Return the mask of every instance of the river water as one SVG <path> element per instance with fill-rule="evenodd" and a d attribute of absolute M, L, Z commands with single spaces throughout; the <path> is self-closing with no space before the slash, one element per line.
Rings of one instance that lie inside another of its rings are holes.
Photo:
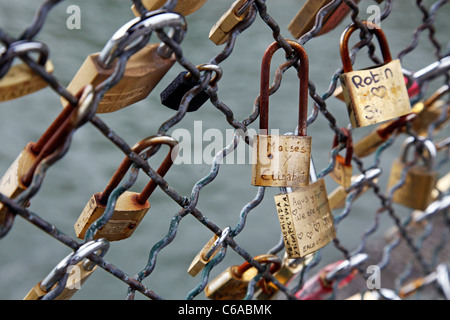
<path fill-rule="evenodd" d="M 102 190 L 123 158 L 123 154 L 93 126 L 88 124 L 77 131 L 68 154 L 50 169 L 39 192 L 33 199 L 29 208 L 70 236 L 75 237 L 73 226 L 91 195 Z M 55 67 L 54 74 L 64 86 L 68 84 L 88 54 L 100 51 L 116 30 L 134 17 L 130 9 L 130 1 L 118 0 L 99 1 L 64 1 L 52 10 L 41 32 L 35 39 L 49 44 L 51 59 Z M 0 299 L 20 299 L 69 253 L 69 249 L 18 216 L 11 231 L 0 242 Z M 221 64 L 224 74 L 219 83 L 218 97 L 233 110 L 236 119 L 241 120 L 249 115 L 259 91 L 260 64 L 263 52 L 273 41 L 271 29 L 258 16 L 256 22 L 238 38 L 233 54 Z M 5 172 L 27 143 L 38 138 L 60 111 L 61 105 L 57 94 L 48 88 L 31 95 L 0 104 L 0 172 Z M 213 234 L 193 217 L 189 216 L 181 221 L 175 240 L 158 255 L 155 271 L 143 283 L 166 299 L 184 299 L 189 291 L 198 285 L 200 277 L 192 278 L 186 272 L 191 260 Z M 172 218 L 180 207 L 159 189 L 150 198 L 151 209 L 132 237 L 126 240 L 112 243 L 105 259 L 131 276 L 144 268 L 153 245 L 166 236 Z M 251 167 L 248 161 L 243 164 L 226 163 L 221 166 L 218 177 L 201 191 L 198 208 L 202 213 L 221 228 L 237 225 L 241 209 L 255 197 L 257 189 L 250 184 Z M 115 113 L 98 116 L 130 145 L 157 132 L 160 125 L 175 113 L 160 104 L 159 94 L 183 68 L 176 64 L 147 99 Z M 184 55 L 195 65 L 206 63 L 222 50 L 207 38 L 210 28 L 233 1 L 209 0 L 199 11 L 187 17 L 188 31 L 182 45 Z M 268 188 L 263 202 L 249 214 L 244 229 L 235 240 L 253 256 L 266 252 L 278 243 L 281 236 L 272 197 L 279 191 Z M 307 43 L 305 47 L 310 57 L 310 78 L 315 84 L 319 93 L 327 92 L 331 77 L 341 64 L 339 53 L 339 37 L 344 25 Z M 395 1 L 391 16 L 382 23 L 394 56 L 412 42 L 414 30 L 421 24 L 422 16 L 413 1 Z M 294 72 L 290 70 L 285 76 L 280 89 L 271 99 L 270 126 L 286 132 L 294 129 L 298 102 L 298 83 Z M 373 196 L 364 196 L 354 205 L 350 216 L 339 226 L 338 237 L 350 250 L 356 248 L 363 230 L 371 224 L 373 214 L 379 203 Z M 20 0 L 0 0 L 0 27 L 11 36 L 19 36 L 31 21 L 40 1 Z M 124 299 L 128 286 L 102 270 L 97 270 L 74 299 Z M 183 129 L 192 134 L 204 134 L 209 129 L 217 129 L 222 133 L 231 128 L 222 113 L 208 103 L 197 112 L 190 113 L 172 130 Z M 189 197 L 195 183 L 207 175 L 211 168 L 209 162 L 173 166 L 166 176 L 167 181 L 180 195 Z M 313 138 L 313 156 L 318 172 L 327 167 L 333 136 L 326 119 L 320 115 L 308 132 Z M 280 25 L 283 36 L 290 38 L 287 25 L 305 1 L 289 0 L 267 1 L 268 12 Z M 423 33 L 418 47 L 404 58 L 403 67 L 416 71 L 435 61 L 434 48 Z M 446 46 L 448 39 L 450 4 L 438 11 L 436 26 L 438 40 Z M 348 126 L 348 116 L 343 102 L 332 98 L 328 102 L 328 107 L 340 126 Z M 70 15 L 66 9 L 73 3 L 81 8 L 81 29 L 67 29 L 66 22 Z M 234 251 L 229 250 L 226 258 L 211 274 L 216 275 L 228 266 L 242 261 Z M 391 152 L 384 152 L 381 165 L 386 173 L 397 154 L 395 146 Z M 325 260 L 330 262 L 343 257 L 331 244 L 324 251 Z M 146 184 L 144 174 L 140 176 L 133 190 L 137 191 Z M 361 17 L 371 16 L 363 10 L 374 1 L 362 1 Z M 355 140 L 372 129 L 363 128 L 354 131 Z M 367 62 L 364 50 L 356 62 L 360 66 Z M 337 185 L 326 177 L 327 188 L 331 190 Z M 201 151 L 210 144 L 205 134 Z M 387 183 L 387 173 L 379 181 L 382 187 Z M 250 127 L 256 130 L 259 120 Z M 423 1 L 428 6 L 435 1 Z M 158 42 L 155 35 L 150 42 Z M 150 162 L 155 168 L 158 161 Z M 143 298 L 138 292 L 136 299 Z"/>

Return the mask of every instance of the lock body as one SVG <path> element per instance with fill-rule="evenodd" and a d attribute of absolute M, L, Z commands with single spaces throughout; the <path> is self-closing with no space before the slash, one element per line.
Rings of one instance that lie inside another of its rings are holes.
<path fill-rule="evenodd" d="M 300 258 L 316 251 L 326 245 L 335 238 L 335 233 L 334 222 L 328 200 L 325 183 L 323 179 L 318 179 L 317 181 L 307 186 L 286 194 L 280 194 L 274 197 L 279 220 L 287 254 L 289 258 Z"/>
<path fill-rule="evenodd" d="M 29 143 L 24 149 L 21 153 L 11 165 L 4 175 L 0 181 L 0 192 L 12 199 L 16 198 L 18 196 L 27 189 L 27 186 L 23 185 L 22 181 L 22 177 L 26 174 L 33 164 L 37 156 L 31 151 L 33 143 Z M 0 225 L 4 223 L 5 216 L 8 209 L 0 202 Z"/>
<path fill-rule="evenodd" d="M 238 266 L 231 266 L 210 282 L 205 289 L 205 293 L 207 298 L 214 300 L 240 300 L 244 299 L 246 295 L 249 282 L 258 274 L 257 268 L 251 268 L 246 271 L 240 276 L 237 271 Z"/>
<path fill-rule="evenodd" d="M 103 227 L 99 229 L 95 235 L 94 239 L 104 238 L 110 241 L 116 241 L 126 239 L 132 235 L 143 218 L 150 208 L 150 203 L 147 201 L 143 204 L 138 203 L 136 198 L 140 194 L 135 192 L 126 191 L 118 198 L 111 218 Z M 99 202 L 100 193 L 96 193 L 90 199 L 74 226 L 77 237 L 83 239 L 89 227 L 98 219 L 102 216 L 105 211 L 106 207 Z"/>
<path fill-rule="evenodd" d="M 432 124 L 437 122 L 440 118 L 443 112 L 445 112 L 445 101 L 438 100 L 430 106 L 422 108 L 422 110 L 412 122 L 412 128 L 418 135 L 423 136 L 427 136 L 429 128 Z M 434 133 L 440 130 L 446 125 L 447 125 L 450 118 L 450 112 L 447 108 L 447 114 L 445 120 L 439 122 L 434 129 Z"/>
<path fill-rule="evenodd" d="M 97 113 L 107 113 L 114 112 L 140 101 L 146 98 L 174 64 L 176 60 L 173 56 L 166 59 L 160 56 L 157 51 L 159 44 L 149 44 L 130 57 L 127 63 L 123 77 L 118 83 L 107 91 L 98 106 Z M 114 71 L 114 67 L 107 69 L 102 68 L 97 61 L 100 53 L 96 53 L 88 56 L 67 88 L 68 91 L 74 94 L 80 90 L 87 84 L 92 84 L 94 87 L 107 79 Z M 69 103 L 63 98 L 60 99 L 65 107 Z"/>
<path fill-rule="evenodd" d="M 405 84 L 400 62 L 398 59 L 374 68 L 343 73 L 340 77 L 342 85 L 344 98 L 346 103 L 351 123 L 354 128 L 367 126 L 379 123 L 405 115 L 411 112 L 411 107 L 408 92 Z"/>
<path fill-rule="evenodd" d="M 438 172 L 430 170 L 427 166 L 419 165 L 415 165 L 407 170 L 405 181 L 393 194 L 392 199 L 394 202 L 416 210 L 425 210 L 432 201 L 432 192 L 438 179 Z M 391 171 L 388 183 L 388 191 L 397 184 L 398 184 L 402 176 L 402 173 L 405 168 L 405 164 L 402 160 L 398 159 L 392 164 Z"/>
<path fill-rule="evenodd" d="M 188 273 L 192 276 L 194 277 L 205 267 L 207 263 L 212 260 L 217 253 L 218 252 L 214 252 L 208 259 L 204 258 L 214 245 L 215 241 L 219 238 L 217 236 L 213 236 L 203 248 L 196 256 L 191 263 L 191 264 L 188 269 Z"/>
<path fill-rule="evenodd" d="M 332 172 L 330 173 L 330 177 L 339 184 L 346 188 L 350 187 L 351 183 L 353 169 L 351 164 L 349 165 L 345 163 L 345 158 L 340 155 L 336 155 L 336 162 Z"/>
<path fill-rule="evenodd" d="M 195 12 L 201 8 L 205 4 L 207 0 L 178 0 L 176 5 L 174 11 L 181 14 L 185 16 L 189 15 Z M 141 1 L 145 8 L 149 11 L 153 11 L 161 8 L 167 1 L 165 0 L 141 0 Z M 136 17 L 140 16 L 139 12 L 138 12 L 133 4 L 132 10 Z"/>
<path fill-rule="evenodd" d="M 78 292 L 81 287 L 94 271 L 96 270 L 97 266 L 95 266 L 90 270 L 88 270 L 82 265 L 86 262 L 83 260 L 78 263 L 70 268 L 70 274 L 68 278 L 64 290 L 53 300 L 69 300 Z M 44 291 L 41 287 L 41 282 L 36 285 L 30 290 L 23 300 L 39 300 L 43 298 L 48 292 Z"/>
<path fill-rule="evenodd" d="M 310 168 L 311 146 L 312 140 L 310 136 L 289 136 L 267 135 L 255 135 L 253 148 L 252 183 L 255 186 L 288 187 L 296 188 L 309 185 Z"/>
<path fill-rule="evenodd" d="M 239 10 L 245 5 L 248 0 L 236 0 L 231 6 L 216 23 L 210 31 L 209 36 L 210 40 L 217 45 L 221 45 L 227 41 L 231 32 L 238 24 L 244 20 L 249 10 L 247 9 L 241 14 L 239 14 Z"/>
<path fill-rule="evenodd" d="M 29 66 L 23 63 L 11 67 L 6 75 L 0 79 L 0 102 L 11 100 L 33 93 L 47 87 L 48 83 L 32 70 Z M 47 73 L 52 73 L 54 70 L 54 64 L 48 59 L 44 67 Z"/>

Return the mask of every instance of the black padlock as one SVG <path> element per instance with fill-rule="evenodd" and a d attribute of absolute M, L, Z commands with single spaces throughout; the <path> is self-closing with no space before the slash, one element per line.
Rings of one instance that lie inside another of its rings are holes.
<path fill-rule="evenodd" d="M 188 91 L 201 84 L 201 79 L 195 79 L 189 72 L 185 71 L 179 74 L 166 89 L 163 90 L 160 95 L 161 103 L 171 109 L 178 110 L 180 106 L 183 97 Z M 196 111 L 210 99 L 209 95 L 205 91 L 201 91 L 191 100 L 187 108 L 187 112 L 192 112 Z M 222 71 L 219 66 L 215 65 L 204 64 L 196 67 L 200 71 L 214 71 L 216 74 L 209 85 L 214 87 L 216 83 L 222 75 Z"/>

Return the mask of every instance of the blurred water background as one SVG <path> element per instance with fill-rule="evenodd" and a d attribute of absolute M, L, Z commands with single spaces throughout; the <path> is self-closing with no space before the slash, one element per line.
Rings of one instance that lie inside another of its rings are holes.
<path fill-rule="evenodd" d="M 78 130 L 67 155 L 50 169 L 38 194 L 33 198 L 29 209 L 38 214 L 67 234 L 75 238 L 73 226 L 91 195 L 102 190 L 122 160 L 124 154 L 89 123 Z M 116 30 L 134 17 L 130 9 L 130 1 L 121 0 L 87 1 L 63 1 L 53 9 L 37 39 L 49 45 L 51 59 L 55 66 L 54 74 L 64 86 L 68 84 L 88 54 L 100 51 Z M 0 242 L 0 299 L 20 299 L 71 251 L 66 247 L 18 216 L 11 231 Z M 218 97 L 232 109 L 237 120 L 242 120 L 250 114 L 259 91 L 260 62 L 264 51 L 273 41 L 272 31 L 258 16 L 254 24 L 238 38 L 233 54 L 221 64 L 224 74 L 219 83 Z M 5 172 L 27 143 L 38 139 L 62 108 L 58 96 L 50 87 L 36 93 L 0 105 L 0 172 Z M 184 299 L 189 291 L 198 285 L 201 277 L 191 278 L 186 271 L 192 259 L 213 234 L 192 217 L 188 216 L 181 222 L 175 240 L 158 255 L 156 269 L 143 283 L 166 299 Z M 124 241 L 112 243 L 105 259 L 132 276 L 144 268 L 153 245 L 166 235 L 172 218 L 181 208 L 158 188 L 150 199 L 152 207 L 132 237 Z M 257 189 L 250 184 L 251 166 L 247 164 L 222 164 L 218 177 L 201 191 L 198 209 L 221 228 L 237 225 L 241 209 L 255 197 Z M 144 138 L 156 133 L 161 123 L 173 116 L 174 111 L 161 106 L 159 94 L 183 68 L 177 63 L 147 99 L 115 113 L 99 115 L 115 132 L 131 145 Z M 213 44 L 208 38 L 209 30 L 231 4 L 232 0 L 209 0 L 199 11 L 187 17 L 188 31 L 182 45 L 184 56 L 195 65 L 207 62 L 224 48 Z M 253 256 L 265 253 L 279 241 L 280 231 L 272 198 L 279 190 L 269 188 L 262 203 L 249 214 L 244 230 L 236 237 L 236 241 Z M 340 27 L 326 35 L 314 39 L 305 45 L 310 58 L 310 79 L 315 83 L 320 94 L 327 91 L 333 74 L 340 67 L 339 38 L 344 26 L 350 21 L 348 17 Z M 414 30 L 422 24 L 422 15 L 413 1 L 395 1 L 390 17 L 381 23 L 395 56 L 412 42 Z M 270 126 L 285 132 L 294 130 L 298 101 L 298 81 L 293 70 L 286 73 L 280 89 L 270 100 Z M 338 227 L 338 237 L 350 250 L 357 247 L 361 234 L 371 223 L 379 201 L 369 193 L 353 204 L 351 215 Z M 19 0 L 0 0 L 0 27 L 11 36 L 19 36 L 31 21 L 41 1 Z M 99 268 L 73 299 L 125 299 L 127 286 Z M 179 194 L 189 197 L 195 183 L 208 174 L 211 168 L 209 164 L 173 166 L 166 176 L 167 181 Z M 327 167 L 333 136 L 326 119 L 321 115 L 308 131 L 313 138 L 313 156 L 318 172 Z M 212 127 L 224 131 L 231 128 L 222 113 L 209 102 L 197 112 L 188 114 L 174 129 L 186 129 L 193 133 L 194 121 L 202 121 L 203 132 Z M 286 26 L 305 2 L 297 0 L 268 0 L 268 12 L 280 25 L 284 37 L 291 38 Z M 435 61 L 434 48 L 424 33 L 417 48 L 405 57 L 402 65 L 409 70 L 418 70 Z M 447 46 L 448 39 L 450 4 L 438 11 L 436 22 L 436 38 Z M 327 106 L 341 126 L 348 126 L 348 115 L 342 101 L 330 98 Z M 81 30 L 70 30 L 66 27 L 67 7 L 74 4 L 81 8 Z M 388 172 L 402 139 L 398 139 L 394 147 L 383 154 L 381 166 L 385 170 L 379 186 L 386 186 Z M 242 259 L 230 248 L 224 261 L 212 271 L 211 278 L 232 264 L 242 263 Z M 324 249 L 324 263 L 343 258 L 341 253 L 331 244 Z M 364 49 L 358 56 L 357 65 L 362 67 L 368 60 Z M 369 16 L 363 9 L 376 2 L 364 0 L 361 5 L 361 18 Z M 373 128 L 363 128 L 354 131 L 355 141 Z M 133 189 L 137 190 L 148 182 L 142 173 Z M 327 188 L 331 191 L 337 185 L 326 177 Z M 385 217 L 379 224 L 391 225 L 392 221 Z M 279 63 L 284 58 L 281 53 L 276 58 Z M 435 2 L 427 0 L 423 4 L 429 6 Z M 149 163 L 154 167 L 159 165 L 156 160 Z M 250 126 L 256 130 L 259 121 Z M 150 42 L 158 42 L 154 35 Z M 374 159 L 367 158 L 368 165 Z M 142 299 L 138 292 L 135 298 Z"/>

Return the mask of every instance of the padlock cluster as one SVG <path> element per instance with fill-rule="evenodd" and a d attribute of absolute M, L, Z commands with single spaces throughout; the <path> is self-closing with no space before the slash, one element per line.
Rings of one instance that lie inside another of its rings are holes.
<path fill-rule="evenodd" d="M 5 46 L 0 53 L 0 101 L 6 101 L 24 96 L 50 86 L 61 95 L 62 110 L 38 140 L 28 143 L 3 176 L 0 183 L 0 237 L 7 236 L 17 215 L 34 221 L 27 209 L 44 180 L 46 171 L 66 154 L 74 134 L 83 125 L 91 123 L 116 144 L 127 155 L 103 190 L 91 196 L 73 227 L 78 240 L 64 238 L 59 232 L 52 231 L 52 236 L 69 246 L 74 251 L 28 293 L 24 299 L 69 299 L 75 294 L 74 283 L 82 283 L 100 266 L 129 285 L 129 299 L 138 291 L 154 300 L 162 297 L 142 284 L 155 267 L 155 255 L 144 270 L 133 278 L 103 261 L 112 242 L 130 238 L 150 209 L 150 198 L 156 188 L 160 188 L 182 208 L 173 223 L 177 223 L 190 213 L 214 234 L 187 269 L 190 276 L 208 279 L 212 268 L 220 264 L 230 246 L 246 260 L 243 264 L 231 266 L 209 282 L 203 281 L 187 298 L 192 298 L 202 292 L 210 299 L 221 300 L 253 298 L 271 299 L 281 292 L 290 299 L 323 300 L 330 298 L 338 287 L 349 285 L 358 274 L 359 268 L 371 258 L 363 250 L 351 254 L 340 245 L 337 226 L 351 208 L 351 203 L 370 190 L 382 200 L 383 211 L 398 205 L 415 211 L 409 225 L 403 225 L 396 218 L 396 228 L 390 231 L 391 242 L 404 236 L 428 275 L 424 281 L 402 287 L 396 292 L 383 288 L 370 291 L 363 299 L 398 299 L 407 297 L 429 282 L 438 282 L 446 299 L 450 297 L 445 281 L 445 264 L 430 267 L 412 242 L 407 232 L 411 226 L 420 229 L 423 221 L 435 213 L 448 211 L 449 174 L 441 176 L 438 156 L 449 151 L 449 138 L 435 141 L 435 136 L 445 128 L 449 118 L 449 82 L 430 95 L 427 91 L 428 83 L 449 74 L 449 55 L 415 73 L 407 71 L 399 58 L 393 59 L 385 33 L 379 25 L 353 17 L 340 38 L 341 67 L 332 91 L 337 103 L 346 105 L 349 126 L 341 127 L 331 120 L 330 153 L 318 156 L 329 158 L 329 167 L 317 173 L 313 159 L 313 136 L 308 135 L 309 115 L 308 101 L 310 96 L 315 100 L 314 112 L 321 111 L 329 121 L 329 113 L 309 80 L 310 64 L 315 62 L 304 45 L 308 39 L 326 34 L 341 25 L 360 1 L 307 1 L 289 25 L 288 30 L 296 40 L 283 38 L 276 23 L 268 14 L 264 0 L 236 0 L 211 29 L 209 37 L 214 44 L 227 47 L 224 51 L 229 53 L 240 33 L 250 26 L 258 14 L 273 29 L 275 41 L 262 53 L 260 92 L 250 121 L 238 122 L 230 109 L 217 101 L 217 83 L 223 78 L 220 58 L 195 66 L 184 57 L 181 50 L 187 30 L 187 16 L 201 9 L 207 0 L 186 1 L 136 0 L 131 8 L 136 17 L 118 29 L 101 51 L 88 56 L 66 88 L 62 87 L 53 75 L 54 66 L 50 60 L 48 47 L 27 34 L 21 40 L 1 36 Z M 198 193 L 188 199 L 178 194 L 164 178 L 178 155 L 179 143 L 166 132 L 181 120 L 187 112 L 201 112 L 201 107 L 209 102 L 224 112 L 235 129 L 241 129 L 243 136 L 236 136 L 253 149 L 251 185 L 268 193 L 275 189 L 273 208 L 280 226 L 269 226 L 283 238 L 277 250 L 254 256 L 242 248 L 234 239 L 243 229 L 221 228 L 205 218 L 196 206 Z M 104 113 L 115 113 L 148 97 L 177 62 L 185 68 L 160 94 L 161 104 L 174 111 L 174 116 L 153 135 L 140 140 L 130 148 L 96 115 Z M 276 90 L 270 86 L 271 59 L 278 50 L 285 51 L 289 67 L 296 72 L 299 82 L 298 120 L 295 128 L 282 128 L 290 134 L 270 135 L 269 116 L 269 98 Z M 382 53 L 382 62 L 354 71 L 349 40 L 356 32 L 360 32 L 364 46 L 375 46 L 374 39 Z M 373 154 L 377 157 L 399 137 L 405 139 L 392 166 L 384 195 L 378 184 L 382 171 L 377 165 L 366 168 L 364 160 Z M 344 253 L 345 259 L 328 264 L 313 275 L 295 285 L 295 280 L 319 262 L 321 250 L 332 243 Z M 165 145 L 169 151 L 157 170 L 153 170 L 147 161 Z M 141 169 L 151 179 L 141 192 L 129 191 Z M 259 133 L 253 137 L 246 136 L 247 126 L 259 117 Z M 82 268 L 81 278 L 75 279 L 66 276 L 71 266 Z M 357 141 L 353 133 L 363 127 L 375 130 Z M 326 187 L 326 179 L 331 179 L 339 186 L 329 193 Z M 173 239 L 167 236 L 167 243 L 156 245 L 151 254 L 156 254 Z M 56 230 L 47 222 L 39 220 L 39 227 L 44 230 Z M 157 34 L 162 41 L 148 45 L 151 34 Z M 391 11 L 392 1 L 386 1 L 386 15 Z M 36 62 L 28 55 L 32 52 L 40 53 Z M 24 63 L 12 66 L 14 58 L 21 58 Z M 39 14 L 47 13 L 48 7 L 42 6 Z M 344 215 L 336 214 L 343 208 Z"/>

